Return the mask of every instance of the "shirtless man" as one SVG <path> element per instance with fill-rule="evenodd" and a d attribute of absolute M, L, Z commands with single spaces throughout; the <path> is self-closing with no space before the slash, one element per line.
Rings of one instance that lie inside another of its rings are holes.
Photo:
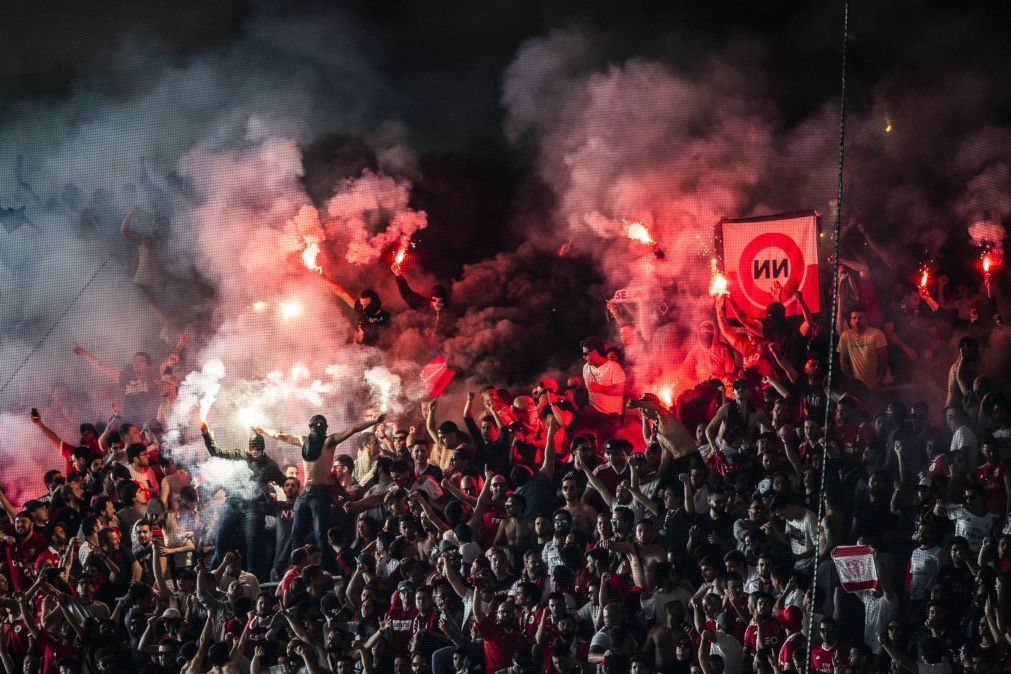
<path fill-rule="evenodd" d="M 682 609 L 677 602 L 670 602 L 664 607 L 665 615 L 664 625 L 654 626 L 649 630 L 645 643 L 639 654 L 648 657 L 652 654 L 653 669 L 657 672 L 670 671 L 676 659 L 675 648 L 679 640 L 685 640 L 689 638 L 682 624 L 676 626 L 676 617 Z"/>
<path fill-rule="evenodd" d="M 328 543 L 327 536 L 334 480 L 331 470 L 337 446 L 354 435 L 383 422 L 385 415 L 381 414 L 375 418 L 366 420 L 339 433 L 327 434 L 327 420 L 321 415 L 312 416 L 309 423 L 310 433 L 305 436 L 296 436 L 269 429 L 255 428 L 256 432 L 302 448 L 304 486 L 294 505 L 292 532 L 292 548 L 303 545 L 310 526 L 315 534 L 316 545 L 323 551 L 325 568 L 332 569 L 335 562 L 333 550 Z"/>
<path fill-rule="evenodd" d="M 583 487 L 574 473 L 569 473 L 562 479 L 562 494 L 565 501 L 563 509 L 569 512 L 572 518 L 572 529 L 583 532 L 588 536 L 592 535 L 598 514 L 596 509 L 591 505 L 582 502 Z"/>
<path fill-rule="evenodd" d="M 523 512 L 526 507 L 526 500 L 522 495 L 512 494 L 507 499 L 505 504 L 506 510 L 506 517 L 500 523 L 495 539 L 494 544 L 498 546 L 508 545 L 516 557 L 522 555 L 535 541 L 535 530 L 532 520 L 523 516 Z"/>

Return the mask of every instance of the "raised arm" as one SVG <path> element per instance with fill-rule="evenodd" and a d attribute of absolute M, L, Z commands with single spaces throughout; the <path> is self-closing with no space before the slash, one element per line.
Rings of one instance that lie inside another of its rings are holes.
<path fill-rule="evenodd" d="M 32 423 L 40 430 L 48 442 L 62 453 L 64 445 L 67 445 L 59 435 L 45 425 L 38 414 L 32 414 L 31 419 Z"/>
<path fill-rule="evenodd" d="M 212 436 L 206 423 L 202 421 L 200 429 L 204 444 L 210 456 L 230 460 L 244 460 L 248 457 L 247 453 L 241 450 L 222 450 L 216 443 Z"/>
<path fill-rule="evenodd" d="M 613 507 L 615 500 L 615 496 L 600 479 L 593 475 L 593 471 L 584 463 L 579 453 L 573 454 L 574 467 L 583 471 L 587 478 L 589 485 L 593 487 L 599 494 L 609 509 Z"/>
<path fill-rule="evenodd" d="M 540 470 L 549 480 L 553 479 L 554 474 L 556 453 L 554 440 L 557 427 L 557 422 L 552 415 L 548 420 L 546 440 L 546 444 L 543 452 L 544 456 Z"/>
<path fill-rule="evenodd" d="M 120 374 L 119 370 L 110 364 L 96 356 L 84 348 L 75 343 L 73 347 L 73 352 L 85 358 L 95 369 L 108 378 L 115 382 L 119 382 Z"/>
<path fill-rule="evenodd" d="M 324 450 L 328 450 L 334 448 L 353 436 L 377 425 L 383 422 L 385 418 L 385 413 L 382 413 L 374 418 L 364 420 L 341 432 L 331 434 L 328 436 L 324 445 Z"/>
<path fill-rule="evenodd" d="M 417 310 L 424 308 L 428 302 L 427 298 L 419 294 L 412 289 L 408 283 L 399 272 L 401 270 L 394 270 L 396 283 L 401 296 L 407 305 L 411 308 Z"/>
<path fill-rule="evenodd" d="M 425 423 L 426 431 L 434 444 L 438 445 L 439 441 L 437 434 L 435 419 L 435 414 L 437 406 L 437 399 L 433 399 L 425 405 L 423 403 L 425 414 Z"/>
<path fill-rule="evenodd" d="M 355 300 L 341 284 L 325 275 L 321 275 L 321 277 L 333 294 L 346 304 L 349 308 L 354 309 L 355 305 Z"/>
<path fill-rule="evenodd" d="M 732 295 L 725 295 L 739 322 L 750 332 L 759 337 L 764 336 L 764 330 L 761 322 L 757 319 L 750 317 L 737 303 Z"/>
<path fill-rule="evenodd" d="M 101 434 L 98 439 L 98 445 L 101 451 L 105 453 L 109 453 L 108 439 L 112 432 L 118 428 L 118 424 L 121 417 L 121 411 L 118 405 L 113 404 L 113 412 Z"/>
<path fill-rule="evenodd" d="M 873 253 L 878 257 L 891 269 L 898 269 L 900 260 L 883 248 L 867 234 L 862 222 L 856 222 L 855 225 L 858 230 Z M 912 669 L 915 671 L 915 667 Z"/>
<path fill-rule="evenodd" d="M 19 511 L 7 497 L 2 487 L 0 487 L 0 506 L 8 515 L 12 522 Z"/>
<path fill-rule="evenodd" d="M 254 426 L 250 429 L 256 433 L 297 447 L 301 447 L 303 443 L 303 438 L 299 436 L 291 435 L 276 430 L 263 428 L 264 427 Z"/>

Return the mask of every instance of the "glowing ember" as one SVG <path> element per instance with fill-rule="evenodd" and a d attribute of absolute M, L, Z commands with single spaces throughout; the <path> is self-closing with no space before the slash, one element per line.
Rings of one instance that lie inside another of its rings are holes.
<path fill-rule="evenodd" d="M 893 129 L 893 126 L 891 120 L 886 119 L 886 121 L 884 129 L 885 133 L 891 133 Z"/>
<path fill-rule="evenodd" d="M 258 313 L 262 313 L 267 307 L 267 302 L 260 300 L 254 302 L 252 305 L 252 310 Z"/>
<path fill-rule="evenodd" d="M 635 241 L 648 245 L 654 245 L 655 243 L 647 228 L 643 224 L 642 222 L 634 221 L 635 222 L 628 223 L 626 229 L 626 236 Z"/>
<path fill-rule="evenodd" d="M 708 291 L 710 296 L 716 296 L 728 294 L 728 280 L 718 268 L 716 258 L 710 260 L 711 274 L 711 280 Z"/>
<path fill-rule="evenodd" d="M 928 285 L 929 281 L 929 271 L 925 268 L 922 272 L 920 280 L 920 287 L 925 289 Z"/>
<path fill-rule="evenodd" d="M 302 307 L 296 300 L 286 300 L 279 303 L 279 308 L 282 320 L 286 321 L 299 316 L 302 314 Z"/>
<path fill-rule="evenodd" d="M 301 258 L 304 265 L 308 270 L 321 274 L 323 273 L 322 268 L 318 261 L 318 257 L 320 253 L 319 240 L 314 237 L 307 236 L 303 238 L 304 246 L 301 253 Z"/>

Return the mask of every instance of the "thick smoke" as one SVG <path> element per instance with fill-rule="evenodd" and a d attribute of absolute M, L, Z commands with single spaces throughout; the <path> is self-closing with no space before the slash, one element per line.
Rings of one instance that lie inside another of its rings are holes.
<path fill-rule="evenodd" d="M 712 316 L 711 302 L 704 292 L 715 224 L 722 218 L 743 217 L 815 208 L 826 216 L 834 215 L 838 133 L 838 102 L 829 100 L 811 117 L 786 126 L 763 71 L 765 48 L 744 40 L 699 55 L 687 65 L 635 58 L 602 68 L 596 66 L 591 37 L 575 31 L 558 31 L 526 43 L 505 73 L 502 99 L 507 111 L 506 132 L 514 140 L 534 139 L 539 145 L 539 172 L 557 196 L 554 218 L 559 227 L 531 230 L 529 238 L 545 251 L 564 245 L 591 255 L 605 275 L 607 292 L 631 285 L 649 288 L 653 297 L 669 296 L 672 283 L 688 293 L 661 322 L 674 320 L 673 335 L 684 335 L 697 318 Z M 997 243 L 1004 238 L 999 221 L 1009 215 L 1008 168 L 1011 158 L 1008 128 L 994 126 L 988 116 L 994 97 L 982 79 L 942 70 L 936 77 L 907 79 L 890 75 L 874 87 L 874 99 L 869 106 L 852 106 L 848 126 L 845 220 L 863 221 L 871 236 L 887 244 L 912 270 L 919 260 L 942 258 L 947 245 L 965 243 L 969 226 L 990 223 L 988 234 Z M 667 256 L 658 261 L 647 247 L 624 238 L 628 221 L 642 222 Z M 867 258 L 863 243 L 847 237 L 843 253 Z M 672 344 L 667 339 L 654 358 L 670 362 Z"/>
<path fill-rule="evenodd" d="M 679 354 L 691 325 L 712 312 L 707 290 L 714 226 L 720 219 L 812 208 L 831 214 L 836 181 L 837 100 L 812 101 L 807 118 L 786 121 L 763 69 L 767 49 L 758 41 L 731 40 L 678 61 L 632 56 L 601 67 L 593 36 L 569 29 L 524 43 L 503 75 L 504 134 L 519 147 L 537 146 L 536 176 L 518 196 L 516 237 L 525 243 L 463 268 L 456 280 L 429 274 L 455 250 L 410 250 L 404 274 L 421 293 L 439 281 L 450 287 L 450 306 L 459 314 L 458 335 L 443 343 L 429 331 L 426 316 L 404 310 L 387 266 L 406 236 L 422 240 L 441 225 L 414 202 L 422 164 L 408 141 L 413 134 L 395 114 L 405 103 L 366 55 L 370 49 L 339 13 L 291 18 L 263 15 L 244 26 L 242 38 L 184 59 L 171 59 L 151 45 L 127 41 L 104 74 L 83 77 L 62 100 L 15 100 L 0 120 L 0 208 L 25 208 L 25 222 L 8 213 L 0 249 L 1 381 L 6 382 L 52 326 L 56 326 L 0 399 L 22 413 L 4 421 L 0 464 L 23 466 L 25 452 L 38 448 L 38 464 L 19 478 L 60 462 L 23 418 L 26 407 L 39 406 L 45 419 L 67 418 L 60 432 L 73 437 L 71 418 L 105 417 L 118 386 L 69 351 L 76 341 L 118 368 L 142 347 L 162 358 L 188 324 L 191 339 L 184 369 L 192 372 L 170 425 L 177 429 L 180 456 L 203 457 L 194 427 L 200 400 L 222 446 L 244 446 L 250 424 L 301 432 L 310 414 L 324 409 L 336 429 L 376 407 L 417 420 L 418 367 L 442 351 L 472 381 L 525 384 L 546 369 L 560 373 L 576 359 L 578 338 L 604 330 L 601 300 L 620 288 L 639 287 L 648 295 L 646 319 L 658 323 L 649 383 Z M 845 219 L 856 218 L 879 240 L 890 239 L 911 268 L 923 257 L 938 259 L 981 237 L 990 240 L 1011 212 L 1011 133 L 991 116 L 995 93 L 984 79 L 941 68 L 925 78 L 898 71 L 864 87 L 872 93 L 849 116 Z M 376 290 L 395 315 L 383 350 L 349 344 L 354 318 L 301 259 L 307 242 L 319 242 L 322 271 L 356 295 L 367 287 Z M 118 232 L 123 215 L 135 206 L 134 228 L 152 235 L 156 218 L 169 218 L 162 262 L 173 280 L 162 291 L 160 315 L 132 283 L 135 249 Z M 345 138 L 368 155 L 306 175 L 307 147 L 328 137 Z M 62 414 L 57 383 L 66 383 L 94 409 Z M 642 222 L 665 256 L 626 236 L 629 222 Z M 846 252 L 867 257 L 851 232 L 843 242 Z M 477 219 L 467 225 L 477 232 L 502 225 Z M 546 185 L 554 201 L 545 198 L 533 185 Z"/>

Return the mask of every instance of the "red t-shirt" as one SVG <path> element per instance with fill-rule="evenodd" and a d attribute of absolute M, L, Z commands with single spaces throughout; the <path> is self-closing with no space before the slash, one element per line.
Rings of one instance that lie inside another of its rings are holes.
<path fill-rule="evenodd" d="M 300 570 L 295 567 L 290 567 L 285 573 L 281 580 L 279 585 L 281 593 L 281 597 L 283 598 L 294 579 L 300 575 Z"/>
<path fill-rule="evenodd" d="M 418 615 L 418 610 L 415 608 L 406 609 L 402 607 L 398 600 L 397 605 L 393 606 L 387 611 L 386 616 L 391 619 L 392 627 L 391 643 L 395 653 L 406 653 L 413 633 L 414 620 Z"/>
<path fill-rule="evenodd" d="M 811 649 L 811 669 L 815 671 L 824 672 L 830 674 L 834 671 L 833 663 L 833 659 L 837 651 L 843 659 L 848 658 L 848 647 L 838 642 L 835 646 L 828 648 L 823 644 Z"/>
<path fill-rule="evenodd" d="M 36 648 L 41 645 L 43 654 L 43 663 L 42 674 L 57 674 L 58 670 L 55 662 L 60 659 L 67 658 L 80 659 L 82 655 L 82 649 L 71 645 L 64 644 L 51 636 L 45 630 L 41 630 Z"/>
<path fill-rule="evenodd" d="M 507 631 L 487 616 L 476 624 L 477 631 L 483 639 L 483 644 L 486 672 L 496 672 L 511 666 L 513 655 L 523 648 L 530 648 L 530 640 L 519 630 L 515 629 Z"/>
<path fill-rule="evenodd" d="M 794 654 L 799 650 L 806 648 L 807 643 L 804 635 L 800 632 L 796 632 L 785 639 L 779 652 L 779 661 L 780 669 L 785 669 L 793 660 Z"/>
<path fill-rule="evenodd" d="M 3 547 L 10 574 L 11 585 L 15 591 L 22 591 L 28 588 L 33 580 L 36 559 L 48 546 L 44 538 L 37 532 L 33 532 L 25 541 L 17 540 L 13 543 L 4 545 Z"/>
<path fill-rule="evenodd" d="M 768 620 L 764 623 L 762 628 L 763 636 L 763 642 L 760 648 L 768 648 L 775 652 L 779 649 L 781 645 L 787 636 L 786 630 L 780 622 L 774 617 Z M 746 629 L 743 643 L 746 649 L 752 652 L 756 652 L 759 648 L 757 644 L 757 639 L 758 625 L 753 623 Z"/>
<path fill-rule="evenodd" d="M 1008 475 L 1009 467 L 1004 461 L 995 465 L 985 464 L 976 469 L 976 480 L 983 488 L 985 492 L 985 501 L 988 512 L 1004 515 L 1006 510 L 1007 500 L 1007 495 L 1004 485 L 1004 478 Z"/>
<path fill-rule="evenodd" d="M 23 620 L 18 620 L 11 624 L 3 625 L 3 638 L 8 652 L 16 661 L 22 659 L 27 655 L 29 647 L 29 631 Z"/>

